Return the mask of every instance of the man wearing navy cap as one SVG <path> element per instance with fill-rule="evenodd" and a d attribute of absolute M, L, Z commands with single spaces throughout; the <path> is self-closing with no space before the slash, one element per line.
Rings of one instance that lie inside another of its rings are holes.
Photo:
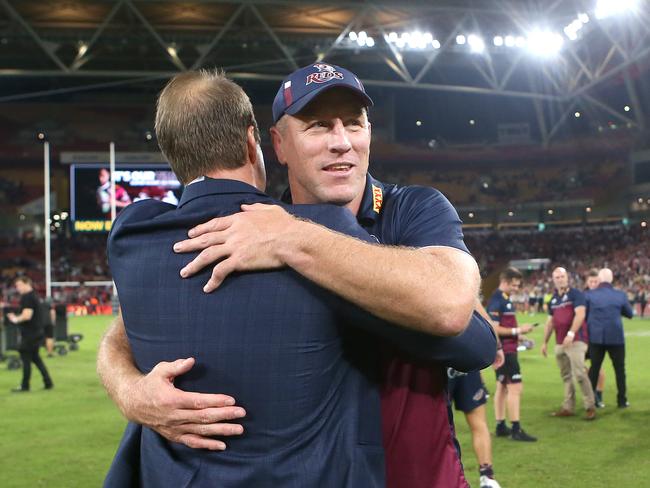
<path fill-rule="evenodd" d="M 284 80 L 273 104 L 275 126 L 270 130 L 279 163 L 287 165 L 293 203 L 334 203 L 348 208 L 356 215 L 360 224 L 384 246 L 368 244 L 294 218 L 277 206 L 254 205 L 226 220 L 216 219 L 189 232 L 190 237 L 203 236 L 197 241 L 183 241 L 174 247 L 180 253 L 212 245 L 180 272 L 187 278 L 209 263 L 220 260 L 204 290 L 213 291 L 231 272 L 289 266 L 309 279 L 378 316 L 404 326 L 436 335 L 456 335 L 465 328 L 477 302 L 479 279 L 477 265 L 464 246 L 459 215 L 437 190 L 421 187 L 400 187 L 379 182 L 367 174 L 371 131 L 366 108 L 372 103 L 358 78 L 343 68 L 319 62 L 297 71 Z M 414 360 L 384 343 L 366 345 L 384 350 L 382 415 L 388 486 L 431 487 L 467 486 L 449 420 L 445 390 L 446 376 L 444 366 Z M 208 402 L 197 407 L 220 421 Z"/>

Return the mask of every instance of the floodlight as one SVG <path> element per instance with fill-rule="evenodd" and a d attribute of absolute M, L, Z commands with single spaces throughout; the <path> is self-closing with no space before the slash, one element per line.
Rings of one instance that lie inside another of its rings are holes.
<path fill-rule="evenodd" d="M 624 106 L 624 110 L 625 112 L 629 112 L 631 109 L 629 105 L 625 105 L 627 106 Z"/>
<path fill-rule="evenodd" d="M 397 41 L 398 37 L 397 33 L 395 32 L 390 32 L 388 36 L 388 41 L 394 43 Z"/>
<path fill-rule="evenodd" d="M 459 45 L 463 45 L 466 43 L 466 39 L 464 35 L 457 35 L 456 38 L 456 43 Z"/>
<path fill-rule="evenodd" d="M 369 47 L 373 47 L 375 44 L 374 38 L 372 37 L 368 37 L 366 40 L 366 46 Z"/>
<path fill-rule="evenodd" d="M 564 32 L 565 34 L 570 40 L 575 41 L 578 37 L 577 32 L 571 29 L 570 26 L 568 26 L 564 28 Z"/>
<path fill-rule="evenodd" d="M 503 46 L 504 42 L 504 40 L 502 36 L 496 36 L 493 38 L 493 42 L 495 46 Z"/>
<path fill-rule="evenodd" d="M 555 55 L 561 50 L 564 40 L 559 34 L 548 31 L 535 30 L 528 35 L 528 49 L 532 52 L 542 57 L 549 57 Z"/>
<path fill-rule="evenodd" d="M 513 36 L 509 35 L 507 35 L 504 40 L 506 47 L 514 47 L 515 45 L 515 39 Z"/>
<path fill-rule="evenodd" d="M 580 118 L 581 117 L 581 113 L 578 111 L 577 110 L 574 114 L 575 119 L 576 118 Z"/>
<path fill-rule="evenodd" d="M 86 43 L 82 42 L 81 41 L 78 45 L 78 57 L 80 58 L 84 56 L 88 50 L 88 46 Z"/>
<path fill-rule="evenodd" d="M 349 39 L 352 41 L 356 41 L 358 37 L 356 32 L 355 31 L 351 31 L 350 33 L 349 31 Z"/>
<path fill-rule="evenodd" d="M 638 0 L 598 0 L 595 10 L 595 15 L 597 19 L 603 19 L 615 15 L 617 15 L 636 10 L 638 4 Z"/>
<path fill-rule="evenodd" d="M 439 49 L 441 48 L 441 44 L 439 40 L 435 39 L 432 41 L 432 45 L 434 49 Z"/>
<path fill-rule="evenodd" d="M 521 48 L 525 46 L 526 44 L 526 40 L 525 38 L 521 36 L 517 36 L 515 39 L 515 46 Z"/>
<path fill-rule="evenodd" d="M 469 45 L 472 52 L 478 53 L 482 53 L 485 49 L 485 44 L 482 38 L 481 38 L 476 35 L 472 34 L 468 36 L 467 41 Z"/>
<path fill-rule="evenodd" d="M 590 19 L 588 15 L 585 13 L 580 13 L 579 15 L 578 13 L 578 18 L 582 24 L 586 24 L 588 23 Z"/>

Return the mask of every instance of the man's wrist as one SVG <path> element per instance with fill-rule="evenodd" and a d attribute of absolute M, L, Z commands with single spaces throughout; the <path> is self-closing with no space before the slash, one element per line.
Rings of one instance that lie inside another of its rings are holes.
<path fill-rule="evenodd" d="M 283 264 L 298 270 L 304 262 L 309 259 L 310 254 L 308 249 L 310 242 L 318 238 L 313 235 L 317 232 L 319 226 L 306 219 L 290 216 L 290 220 L 284 232 L 281 236 L 281 240 L 275 243 L 273 251 L 277 259 Z"/>
<path fill-rule="evenodd" d="M 146 376 L 140 373 L 136 375 L 123 376 L 120 382 L 120 386 L 115 395 L 114 400 L 124 417 L 133 422 L 141 423 L 142 419 L 135 415 L 138 411 L 136 400 L 140 386 L 140 380 Z"/>
<path fill-rule="evenodd" d="M 575 336 L 575 332 L 574 332 L 570 330 L 569 332 L 568 330 L 567 336 L 571 338 L 572 340 Z"/>

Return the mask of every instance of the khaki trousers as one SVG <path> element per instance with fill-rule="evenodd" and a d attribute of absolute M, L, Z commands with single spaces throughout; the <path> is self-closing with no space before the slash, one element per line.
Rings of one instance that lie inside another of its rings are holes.
<path fill-rule="evenodd" d="M 594 395 L 585 365 L 585 357 L 587 350 L 587 344 L 580 341 L 574 341 L 571 345 L 567 346 L 561 344 L 555 345 L 555 350 L 556 360 L 560 369 L 561 376 L 564 383 L 564 400 L 562 406 L 563 409 L 573 412 L 575 408 L 576 399 L 575 398 L 576 392 L 574 380 L 577 382 L 582 392 L 584 406 L 585 410 L 595 408 Z"/>

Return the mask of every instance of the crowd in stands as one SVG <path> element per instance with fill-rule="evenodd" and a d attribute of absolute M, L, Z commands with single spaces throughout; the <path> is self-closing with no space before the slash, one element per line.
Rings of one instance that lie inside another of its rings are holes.
<path fill-rule="evenodd" d="M 102 307 L 111 306 L 112 286 L 82 285 L 86 282 L 111 280 L 106 259 L 105 249 L 106 235 L 88 235 L 78 234 L 69 239 L 62 235 L 52 240 L 52 282 L 79 282 L 80 285 L 52 286 L 52 298 L 55 303 L 63 303 L 85 307 L 88 313 L 96 312 Z M 35 288 L 43 297 L 45 289 L 44 248 L 43 241 L 35 239 L 30 233 L 21 238 L 5 239 L 0 240 L 0 270 L 0 295 L 3 302 L 10 304 L 19 300 L 13 286 L 13 279 L 20 275 L 29 276 L 34 282 Z"/>
<path fill-rule="evenodd" d="M 599 199 L 607 188 L 611 188 L 611 182 L 616 181 L 625 183 L 625 165 L 623 161 L 601 161 L 576 164 L 550 165 L 542 164 L 514 170 L 510 167 L 506 172 L 493 167 L 485 169 L 439 169 L 435 167 L 426 170 L 398 169 L 393 166 L 372 168 L 373 175 L 381 180 L 400 183 L 406 185 L 419 185 L 435 187 L 442 192 L 457 206 L 468 205 L 512 205 L 524 203 L 576 199 Z"/>
<path fill-rule="evenodd" d="M 487 276 L 505 265 L 511 260 L 543 258 L 549 259 L 550 263 L 542 269 L 529 272 L 526 277 L 525 288 L 521 295 L 546 295 L 553 289 L 551 273 L 555 267 L 560 266 L 566 268 L 571 279 L 571 285 L 579 289 L 585 289 L 585 278 L 590 269 L 611 268 L 614 274 L 615 285 L 625 290 L 631 300 L 650 289 L 650 238 L 647 228 L 636 226 L 609 225 L 590 228 L 572 228 L 540 231 L 512 232 L 488 232 L 466 233 L 467 245 L 478 261 L 483 276 Z M 515 300 L 525 304 L 524 297 Z"/>
<path fill-rule="evenodd" d="M 0 205 L 3 205 L 16 202 L 22 200 L 25 193 L 22 182 L 17 183 L 8 179 L 0 177 Z"/>
<path fill-rule="evenodd" d="M 614 271 L 616 285 L 629 292 L 631 297 L 650 288 L 650 241 L 647 228 L 636 226 L 612 225 L 586 228 L 550 229 L 543 231 L 467 231 L 465 236 L 468 247 L 477 260 L 483 276 L 487 277 L 508 264 L 510 260 L 519 259 L 548 258 L 551 262 L 544 269 L 526 273 L 525 294 L 546 294 L 552 289 L 551 272 L 555 266 L 565 266 L 571 277 L 573 286 L 584 290 L 584 278 L 590 269 L 608 267 Z M 92 235 L 77 234 L 70 238 L 61 236 L 52 241 L 52 280 L 56 282 L 71 281 L 76 282 L 107 281 L 111 279 L 106 260 L 104 234 Z M 0 261 L 2 272 L 0 291 L 5 301 L 10 301 L 12 294 L 12 278 L 24 273 L 33 279 L 38 290 L 42 293 L 44 287 L 43 242 L 28 238 L 21 240 L 5 240 L 1 242 Z M 96 299 L 98 307 L 111 304 L 111 286 L 66 286 L 53 288 L 53 296 L 56 301 L 85 305 Z"/>

